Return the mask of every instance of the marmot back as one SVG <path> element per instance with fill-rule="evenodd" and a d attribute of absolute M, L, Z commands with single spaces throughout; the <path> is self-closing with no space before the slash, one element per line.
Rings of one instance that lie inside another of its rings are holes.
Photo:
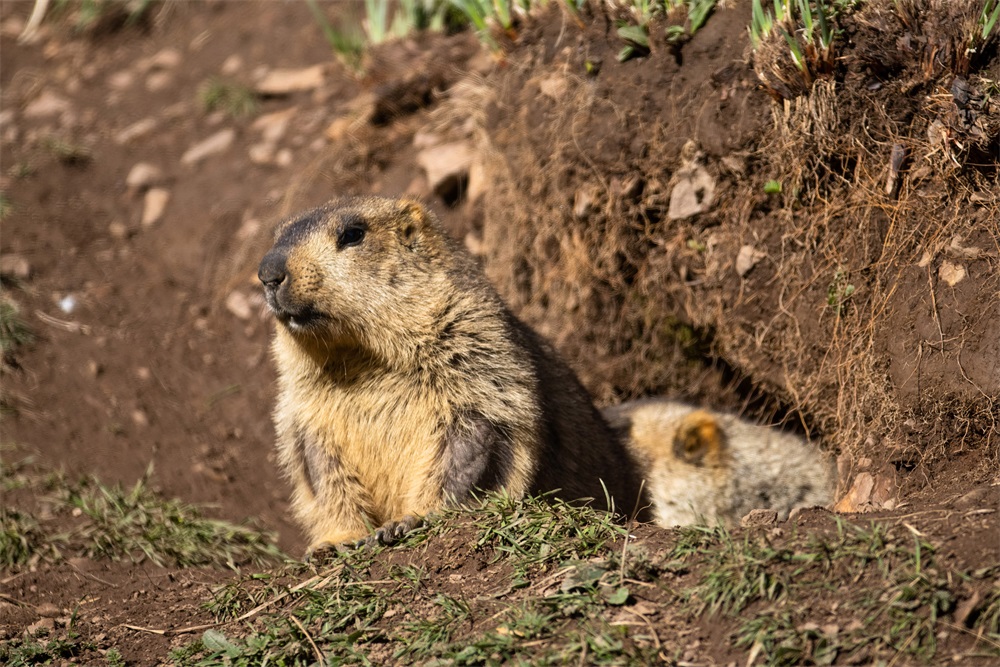
<path fill-rule="evenodd" d="M 656 521 L 662 526 L 683 525 L 720 520 L 733 525 L 752 509 L 774 509 L 784 519 L 795 506 L 824 506 L 832 502 L 835 480 L 834 467 L 824 454 L 799 436 L 749 422 L 734 415 L 703 410 L 686 404 L 664 399 L 645 399 L 626 403 L 606 409 L 604 415 L 645 471 Z"/>
<path fill-rule="evenodd" d="M 638 468 L 594 406 L 573 373 L 538 336 L 509 312 L 472 258 L 449 239 L 434 216 L 416 202 L 373 198 L 338 200 L 283 221 L 277 231 L 275 244 L 261 262 L 259 272 L 269 306 L 278 320 L 272 351 L 278 371 L 279 393 L 275 416 L 280 464 L 293 483 L 293 509 L 310 534 L 313 546 L 359 540 L 374 531 L 377 540 L 390 543 L 423 515 L 451 502 L 464 502 L 475 489 L 506 489 L 511 495 L 556 490 L 567 500 L 590 498 L 603 507 L 606 489 L 622 512 L 641 505 Z"/>

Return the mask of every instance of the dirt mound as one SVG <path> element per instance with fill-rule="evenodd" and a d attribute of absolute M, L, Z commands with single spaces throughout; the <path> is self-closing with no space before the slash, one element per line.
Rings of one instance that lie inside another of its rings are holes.
<path fill-rule="evenodd" d="M 506 70 L 486 81 L 493 94 L 482 133 L 494 185 L 481 205 L 487 271 L 522 316 L 554 340 L 603 402 L 657 392 L 791 420 L 853 459 L 868 457 L 892 479 L 919 464 L 961 465 L 976 482 L 996 482 L 1000 380 L 1000 299 L 997 272 L 1000 225 L 997 164 L 1000 110 L 990 94 L 1000 64 L 994 39 L 963 61 L 953 43 L 961 16 L 952 3 L 911 3 L 898 13 L 891 3 L 872 1 L 861 12 L 841 16 L 842 43 L 834 69 L 807 86 L 786 53 L 781 70 L 760 53 L 734 51 L 732 37 L 750 22 L 749 3 L 717 11 L 680 51 L 662 44 L 645 59 L 617 62 L 621 41 L 612 29 L 612 17 L 599 16 L 581 33 L 552 15 L 528 31 Z"/>

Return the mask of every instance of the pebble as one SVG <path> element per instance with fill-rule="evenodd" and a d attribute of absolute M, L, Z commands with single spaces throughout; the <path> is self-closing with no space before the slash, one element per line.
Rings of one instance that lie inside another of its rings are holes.
<path fill-rule="evenodd" d="M 255 87 L 255 91 L 260 94 L 278 96 L 300 91 L 309 91 L 321 86 L 324 80 L 325 66 L 321 64 L 301 69 L 278 69 L 272 70 L 262 77 Z"/>
<path fill-rule="evenodd" d="M 771 509 L 754 509 L 740 519 L 740 525 L 744 528 L 771 526 L 776 524 L 778 519 L 777 512 Z"/>
<path fill-rule="evenodd" d="M 0 255 L 0 275 L 22 281 L 27 280 L 32 275 L 32 268 L 28 260 L 20 254 L 9 253 L 11 254 Z"/>
<path fill-rule="evenodd" d="M 172 73 L 165 71 L 157 71 L 152 73 L 146 78 L 145 85 L 146 89 L 150 92 L 157 92 L 165 89 L 171 85 L 173 78 Z"/>
<path fill-rule="evenodd" d="M 46 618 L 55 618 L 61 615 L 62 613 L 58 606 L 50 602 L 46 602 L 36 606 L 36 611 L 39 616 Z"/>
<path fill-rule="evenodd" d="M 249 320 L 253 313 L 251 305 L 246 295 L 241 290 L 235 290 L 228 295 L 225 302 L 225 306 L 229 312 L 241 320 Z"/>
<path fill-rule="evenodd" d="M 150 187 L 163 181 L 163 174 L 162 170 L 154 165 L 144 162 L 140 162 L 133 166 L 126 179 L 126 185 L 131 189 L 135 191 L 144 191 Z"/>
<path fill-rule="evenodd" d="M 753 246 L 747 245 L 743 245 L 740 249 L 736 258 L 735 267 L 736 271 L 741 278 L 746 276 L 760 260 L 766 257 L 766 253 L 756 250 Z"/>
<path fill-rule="evenodd" d="M 110 75 L 107 80 L 108 86 L 116 90 L 123 90 L 130 87 L 135 82 L 135 74 L 127 70 L 123 70 Z"/>
<path fill-rule="evenodd" d="M 948 260 L 943 260 L 938 272 L 939 277 L 947 284 L 952 287 L 964 280 L 967 274 L 966 270 L 962 264 L 953 263 Z"/>
<path fill-rule="evenodd" d="M 678 169 L 676 176 L 677 180 L 671 192 L 668 210 L 668 217 L 672 220 L 683 219 L 709 210 L 713 202 L 716 185 L 714 179 L 705 168 L 697 164 L 690 164 Z"/>
<path fill-rule="evenodd" d="M 147 228 L 158 222 L 162 217 L 167 204 L 170 198 L 170 192 L 163 188 L 152 188 L 146 192 L 141 222 L 142 228 Z"/>
<path fill-rule="evenodd" d="M 270 142 L 278 142 L 284 135 L 290 121 L 294 116 L 297 111 L 297 107 L 291 107 L 287 109 L 262 115 L 253 122 L 252 128 L 261 132 L 264 140 Z"/>
<path fill-rule="evenodd" d="M 181 158 L 181 162 L 185 164 L 194 164 L 203 160 L 212 155 L 223 152 L 229 148 L 235 139 L 236 135 L 235 130 L 231 128 L 227 128 L 216 133 L 196 144 L 187 150 Z"/>
<path fill-rule="evenodd" d="M 24 116 L 28 118 L 41 118 L 55 115 L 70 110 L 70 104 L 68 100 L 50 91 L 46 90 L 41 93 L 38 97 L 28 104 L 24 111 Z"/>
<path fill-rule="evenodd" d="M 244 63 L 242 57 L 236 54 L 233 54 L 226 58 L 219 71 L 224 75 L 231 76 L 242 70 Z"/>
<path fill-rule="evenodd" d="M 274 158 L 276 147 L 273 143 L 267 141 L 255 144 L 250 147 L 248 152 L 250 161 L 255 164 L 264 165 L 271 164 Z"/>
<path fill-rule="evenodd" d="M 287 167 L 292 164 L 294 157 L 292 152 L 289 148 L 285 148 L 278 151 L 275 157 L 275 162 L 278 166 Z"/>
<path fill-rule="evenodd" d="M 147 414 L 143 410 L 139 409 L 132 410 L 131 416 L 133 423 L 137 426 L 141 427 L 145 427 L 149 425 L 149 420 Z"/>
<path fill-rule="evenodd" d="M 117 144 L 123 145 L 152 133 L 158 127 L 158 121 L 152 117 L 147 117 L 128 126 L 116 135 L 115 140 Z"/>
<path fill-rule="evenodd" d="M 48 633 L 55 629 L 55 620 L 52 618 L 43 618 L 27 627 L 26 632 L 31 637 L 44 631 Z"/>
<path fill-rule="evenodd" d="M 119 240 L 125 239 L 128 235 L 128 228 L 124 223 L 119 220 L 115 220 L 109 224 L 108 231 L 112 238 Z"/>
<path fill-rule="evenodd" d="M 182 59 L 181 53 L 177 49 L 170 47 L 166 47 L 158 52 L 148 60 L 146 64 L 149 69 L 171 69 L 175 68 L 181 63 Z"/>

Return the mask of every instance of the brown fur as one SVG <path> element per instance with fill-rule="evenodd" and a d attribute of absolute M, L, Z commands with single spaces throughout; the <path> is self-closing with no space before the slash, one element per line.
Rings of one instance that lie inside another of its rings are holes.
<path fill-rule="evenodd" d="M 450 502 L 464 502 L 475 489 L 504 489 L 512 495 L 555 490 L 566 500 L 589 498 L 603 508 L 607 492 L 619 512 L 643 505 L 636 465 L 595 408 L 573 373 L 537 335 L 509 312 L 471 257 L 449 239 L 434 216 L 414 202 L 372 198 L 338 200 L 286 220 L 278 227 L 275 245 L 262 261 L 259 274 L 269 303 L 279 322 L 272 347 L 280 383 L 275 419 L 280 464 L 293 483 L 293 511 L 306 528 L 314 547 L 359 540 L 375 531 L 375 539 L 389 543 L 422 516 Z"/>

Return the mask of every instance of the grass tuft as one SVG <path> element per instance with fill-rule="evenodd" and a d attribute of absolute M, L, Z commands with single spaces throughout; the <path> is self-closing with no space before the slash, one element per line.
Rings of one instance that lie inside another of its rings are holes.
<path fill-rule="evenodd" d="M 252 89 L 244 85 L 216 77 L 212 77 L 201 85 L 199 92 L 199 101 L 202 108 L 207 114 L 220 109 L 233 119 L 249 117 L 255 115 L 259 108 L 258 98 Z"/>
<path fill-rule="evenodd" d="M 18 307 L 13 301 L 0 297 L 0 354 L 5 358 L 12 354 L 18 347 L 29 344 L 34 340 L 34 335 L 21 316 Z"/>
<path fill-rule="evenodd" d="M 136 561 L 149 560 L 158 565 L 172 564 L 178 567 L 210 565 L 234 567 L 247 563 L 258 565 L 275 562 L 281 559 L 281 553 L 273 544 L 273 537 L 249 528 L 218 520 L 205 518 L 197 507 L 175 500 L 164 500 L 150 490 L 145 479 L 139 480 L 129 491 L 119 486 L 110 487 L 91 479 L 69 490 L 65 502 L 88 518 L 89 522 L 74 532 L 74 538 L 81 539 L 86 543 L 85 554 L 91 557 L 103 557 L 115 560 L 126 558 Z"/>

